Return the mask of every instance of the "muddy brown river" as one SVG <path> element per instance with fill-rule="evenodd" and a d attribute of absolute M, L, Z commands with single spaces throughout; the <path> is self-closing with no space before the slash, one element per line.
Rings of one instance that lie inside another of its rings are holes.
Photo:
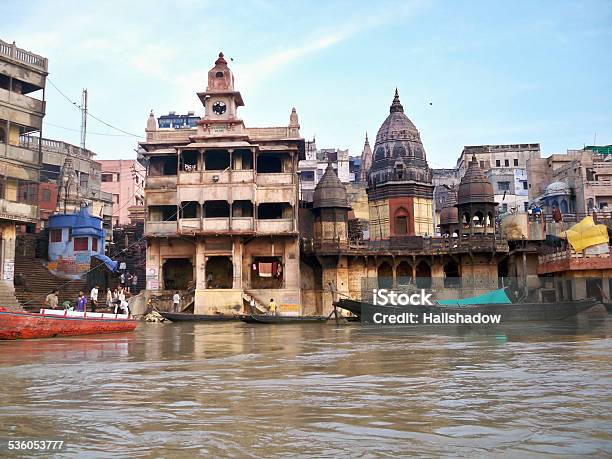
<path fill-rule="evenodd" d="M 250 325 L 239 323 L 199 324 L 141 324 L 134 334 L 7 342 L 0 342 L 0 456 L 25 454 L 8 449 L 8 441 L 63 440 L 62 449 L 53 453 L 65 457 L 273 457 L 470 456 L 490 457 L 611 456 L 612 448 L 612 318 L 601 315 L 553 325 L 531 324 L 494 329 L 396 328 L 365 328 L 356 324 Z M 26 451 L 28 456 L 47 455 L 50 451 Z"/>

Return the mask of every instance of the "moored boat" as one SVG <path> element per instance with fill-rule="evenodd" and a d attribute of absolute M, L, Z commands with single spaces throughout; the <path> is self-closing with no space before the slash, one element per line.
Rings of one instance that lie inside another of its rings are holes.
<path fill-rule="evenodd" d="M 235 321 L 240 320 L 240 315 L 207 314 L 208 315 L 201 314 L 183 313 L 160 311 L 157 312 L 166 319 L 172 321 L 172 322 L 197 321 L 215 322 L 222 321 Z"/>
<path fill-rule="evenodd" d="M 125 314 L 117 314 L 41 309 L 39 313 L 12 311 L 2 310 L 0 307 L 0 340 L 43 338 L 62 336 L 72 336 L 107 333 L 130 332 L 136 328 L 138 321 Z"/>
<path fill-rule="evenodd" d="M 326 316 L 282 316 L 259 314 L 240 315 L 241 320 L 247 323 L 254 324 L 290 324 L 303 323 L 324 322 L 328 321 Z"/>
<path fill-rule="evenodd" d="M 422 319 L 426 313 L 439 316 L 443 314 L 453 315 L 470 316 L 485 315 L 500 315 L 499 323 L 516 322 L 562 320 L 574 316 L 599 304 L 596 299 L 590 299 L 570 301 L 562 301 L 554 303 L 515 303 L 493 304 L 478 304 L 459 306 L 429 305 L 385 306 L 349 299 L 341 299 L 334 304 L 340 308 L 345 309 L 361 317 L 361 322 L 372 323 L 374 314 L 379 313 L 383 315 L 415 314 L 417 318 L 415 323 L 422 324 L 428 323 Z"/>

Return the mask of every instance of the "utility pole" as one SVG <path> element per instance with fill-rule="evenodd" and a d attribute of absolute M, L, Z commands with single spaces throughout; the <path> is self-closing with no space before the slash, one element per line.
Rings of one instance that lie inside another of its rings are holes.
<path fill-rule="evenodd" d="M 87 116 L 87 89 L 85 88 L 82 93 L 81 110 L 82 117 L 81 124 L 81 148 L 85 150 L 86 140 Z"/>

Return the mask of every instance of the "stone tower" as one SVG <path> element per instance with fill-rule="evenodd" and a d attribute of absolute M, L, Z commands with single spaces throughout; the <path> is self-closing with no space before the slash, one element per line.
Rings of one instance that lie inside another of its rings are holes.
<path fill-rule="evenodd" d="M 348 243 L 348 210 L 350 209 L 346 188 L 341 182 L 333 168 L 332 163 L 329 162 L 325 172 L 314 191 L 313 202 L 314 224 L 314 241 L 318 244 L 338 244 L 342 245 Z"/>
<path fill-rule="evenodd" d="M 405 114 L 396 89 L 393 101 L 390 107 L 390 113 L 379 129 L 374 147 L 372 164 L 370 170 L 366 172 L 368 179 L 367 188 L 370 218 L 370 239 L 377 240 L 400 236 L 422 236 L 434 234 L 433 221 L 433 194 L 432 173 L 429 168 L 420 135 L 414 124 Z"/>
<path fill-rule="evenodd" d="M 373 154 L 369 142 L 368 136 L 366 131 L 365 141 L 361 156 L 361 163 L 360 180 L 365 183 L 367 180 L 368 173 L 371 167 Z"/>
<path fill-rule="evenodd" d="M 497 203 L 495 202 L 493 188 L 491 184 L 486 178 L 474 154 L 469 164 L 465 174 L 460 182 L 457 197 L 457 206 L 461 234 L 493 234 L 495 231 L 495 215 Z"/>

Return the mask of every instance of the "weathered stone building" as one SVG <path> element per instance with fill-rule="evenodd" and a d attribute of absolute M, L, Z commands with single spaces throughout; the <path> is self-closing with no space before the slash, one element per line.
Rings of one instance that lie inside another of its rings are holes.
<path fill-rule="evenodd" d="M 23 147 L 20 143 L 21 135 L 37 133 L 40 137 L 42 130 L 42 123 L 45 112 L 44 92 L 47 74 L 47 59 L 0 40 L 0 236 L 0 273 L 3 285 L 9 292 L 13 292 L 16 226 L 27 225 L 32 228 L 36 225 L 38 218 L 38 184 L 41 159 L 40 150 L 31 150 Z"/>
<path fill-rule="evenodd" d="M 284 313 L 300 313 L 301 300 L 299 278 L 300 257 L 297 222 L 298 204 L 298 161 L 304 158 L 304 141 L 300 136 L 297 112 L 293 109 L 287 126 L 254 128 L 246 127 L 236 111 L 244 104 L 241 94 L 234 87 L 234 77 L 221 53 L 209 73 L 207 89 L 197 94 L 204 107 L 204 117 L 193 127 L 159 128 L 152 113 L 147 123 L 146 141 L 141 143 L 143 154 L 148 164 L 145 189 L 147 252 L 146 270 L 147 290 L 160 293 L 171 290 L 193 291 L 196 313 L 242 311 L 243 301 L 252 297 L 265 305 L 272 297 Z"/>

